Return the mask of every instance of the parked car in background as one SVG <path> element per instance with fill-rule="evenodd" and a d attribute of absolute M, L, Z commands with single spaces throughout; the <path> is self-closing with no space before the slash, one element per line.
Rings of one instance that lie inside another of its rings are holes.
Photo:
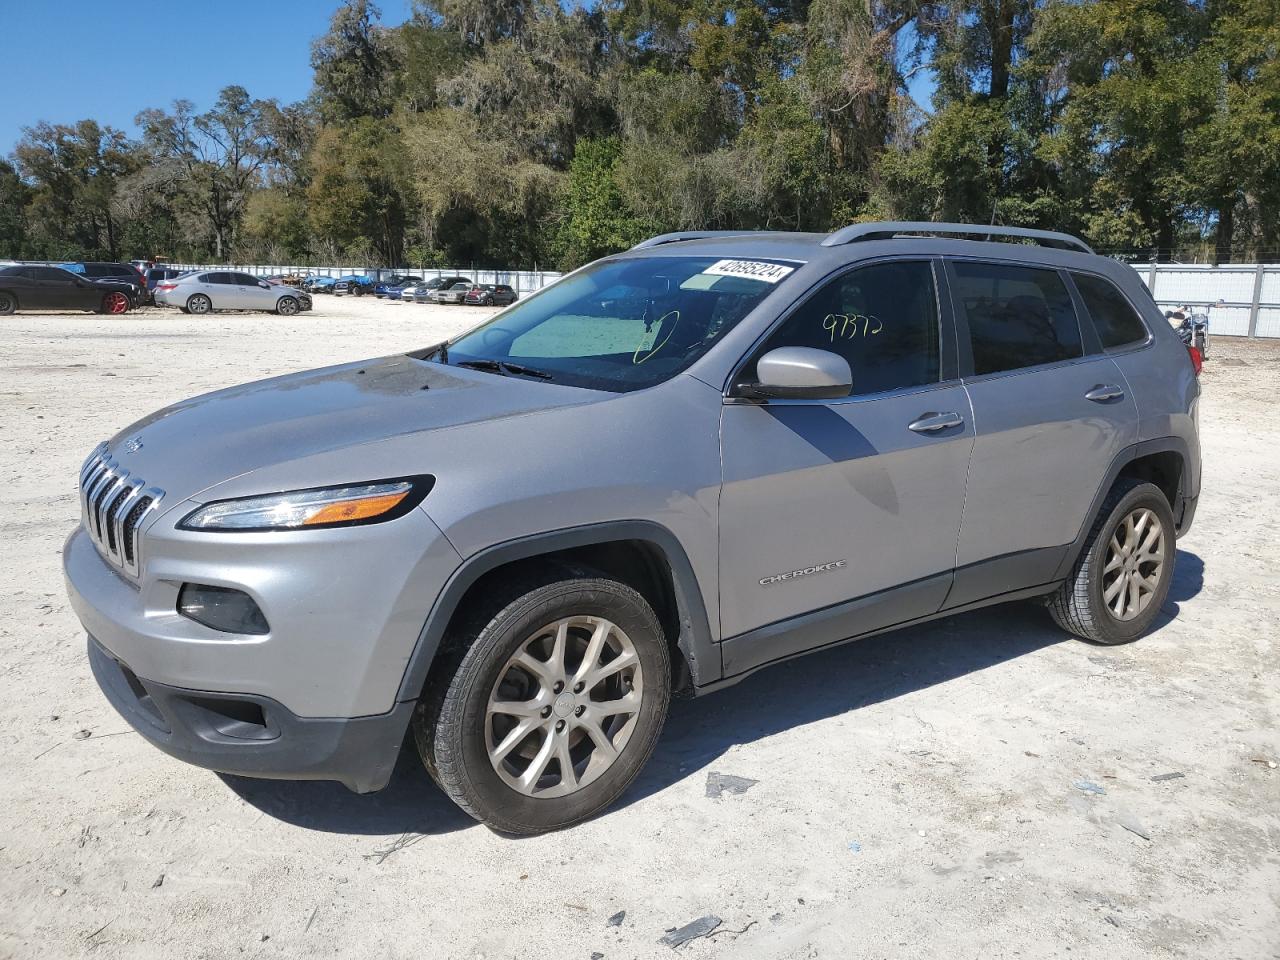
<path fill-rule="evenodd" d="M 61 265 L 68 271 L 96 280 L 115 284 L 125 290 L 131 301 L 132 307 L 150 302 L 151 296 L 146 283 L 145 275 L 132 264 L 109 262 L 72 262 Z"/>
<path fill-rule="evenodd" d="M 329 276 L 311 276 L 303 281 L 300 288 L 306 292 L 313 293 L 333 293 L 333 288 L 337 284 L 337 279 Z"/>
<path fill-rule="evenodd" d="M 335 295 L 345 295 L 360 296 L 373 293 L 377 281 L 366 275 L 350 275 L 340 278 L 335 284 L 332 291 Z"/>
<path fill-rule="evenodd" d="M 59 267 L 27 265 L 0 268 L 0 315 L 8 315 L 20 310 L 82 310 L 113 314 L 125 314 L 133 305 L 128 292 L 121 284 L 96 280 Z"/>
<path fill-rule="evenodd" d="M 391 289 L 398 289 L 408 285 L 421 282 L 422 278 L 417 276 L 393 274 L 377 281 L 374 286 L 374 295 L 379 298 L 390 296 Z"/>
<path fill-rule="evenodd" d="M 290 316 L 313 308 L 310 295 L 295 288 L 269 284 L 266 280 L 243 273 L 228 271 L 195 272 L 157 284 L 155 298 L 157 304 L 177 307 L 187 313 L 205 314 L 215 310 L 266 310 L 285 316 Z"/>
<path fill-rule="evenodd" d="M 413 300 L 420 303 L 435 302 L 434 294 L 440 289 L 449 287 L 460 282 L 471 285 L 472 279 L 461 276 L 446 276 L 429 279 L 416 286 Z"/>
<path fill-rule="evenodd" d="M 452 284 L 447 287 L 442 287 L 434 291 L 433 298 L 435 302 L 443 304 L 463 304 L 466 295 L 472 286 L 471 281 L 461 281 Z"/>
<path fill-rule="evenodd" d="M 474 284 L 466 292 L 463 302 L 469 305 L 498 306 L 509 305 L 517 300 L 518 296 L 512 286 L 501 284 Z"/>

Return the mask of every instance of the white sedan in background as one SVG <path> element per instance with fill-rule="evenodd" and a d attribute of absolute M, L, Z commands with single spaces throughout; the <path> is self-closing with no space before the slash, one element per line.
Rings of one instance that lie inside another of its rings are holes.
<path fill-rule="evenodd" d="M 215 310 L 259 310 L 270 311 L 288 317 L 312 308 L 312 300 L 308 294 L 292 287 L 270 284 L 266 280 L 244 273 L 228 271 L 197 271 L 157 284 L 154 293 L 155 304 L 173 306 L 191 314 L 205 314 Z"/>

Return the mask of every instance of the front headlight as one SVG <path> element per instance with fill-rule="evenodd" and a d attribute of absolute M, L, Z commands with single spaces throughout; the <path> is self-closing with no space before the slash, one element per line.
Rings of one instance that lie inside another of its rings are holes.
<path fill-rule="evenodd" d="M 422 501 L 434 483 L 434 477 L 420 476 L 336 487 L 306 489 L 275 494 L 213 502 L 197 508 L 179 523 L 179 529 L 202 531 L 255 531 L 316 529 L 384 522 L 405 515 Z"/>

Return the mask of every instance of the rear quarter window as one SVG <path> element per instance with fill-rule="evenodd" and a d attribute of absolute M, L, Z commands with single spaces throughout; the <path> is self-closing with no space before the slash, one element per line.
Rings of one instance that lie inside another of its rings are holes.
<path fill-rule="evenodd" d="M 1071 274 L 1104 348 L 1111 349 L 1134 345 L 1146 341 L 1148 332 L 1136 310 L 1114 283 L 1103 278 L 1085 274 Z"/>
<path fill-rule="evenodd" d="M 1083 355 L 1082 339 L 1073 303 L 1065 283 L 1056 271 L 999 263 L 953 261 L 954 293 L 968 327 L 975 375 L 989 374 L 1079 358 Z"/>

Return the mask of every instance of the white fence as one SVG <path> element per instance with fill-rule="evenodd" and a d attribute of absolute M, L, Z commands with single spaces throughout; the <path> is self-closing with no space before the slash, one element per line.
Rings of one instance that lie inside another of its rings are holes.
<path fill-rule="evenodd" d="M 461 276 L 478 283 L 505 284 L 511 286 L 521 295 L 533 292 L 562 276 L 560 272 L 542 271 L 450 269 L 426 269 L 409 267 L 387 268 L 375 268 L 363 266 L 242 265 L 211 264 L 166 264 L 176 269 L 187 270 L 234 270 L 264 277 L 289 274 L 339 277 L 353 275 L 364 275 L 379 279 L 395 274 L 417 276 L 427 280 L 447 276 Z"/>
<path fill-rule="evenodd" d="M 1280 264 L 1236 265 L 1215 266 L 1160 263 L 1133 265 L 1162 309 L 1171 309 L 1178 306 L 1209 307 L 1210 333 L 1215 335 L 1280 338 Z"/>

